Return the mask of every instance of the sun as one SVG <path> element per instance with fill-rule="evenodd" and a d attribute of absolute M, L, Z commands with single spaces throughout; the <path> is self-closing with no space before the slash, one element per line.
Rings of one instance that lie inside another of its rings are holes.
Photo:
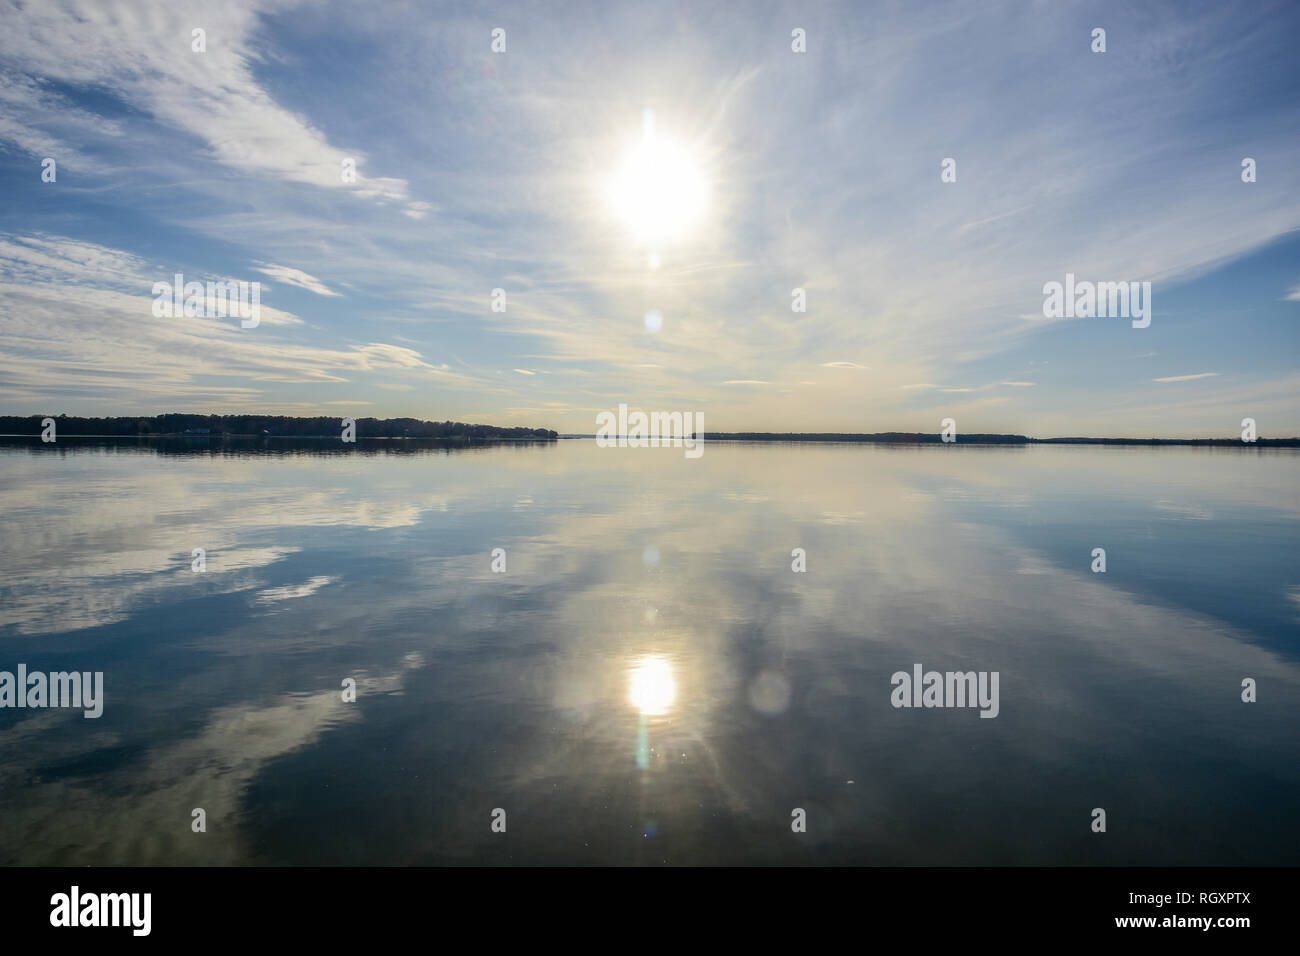
<path fill-rule="evenodd" d="M 607 196 L 613 213 L 639 241 L 653 246 L 688 238 L 699 225 L 708 207 L 709 187 L 702 163 L 686 145 L 655 133 L 653 123 L 648 122 L 640 140 L 628 148 L 606 185 Z"/>

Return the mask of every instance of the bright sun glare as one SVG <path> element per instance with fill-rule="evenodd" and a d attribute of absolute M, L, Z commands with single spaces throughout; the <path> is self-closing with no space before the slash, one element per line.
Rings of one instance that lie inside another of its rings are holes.
<path fill-rule="evenodd" d="M 615 214 L 639 240 L 653 244 L 685 238 L 700 221 L 708 203 L 708 185 L 698 159 L 684 145 L 655 134 L 652 117 L 646 121 L 641 140 L 627 152 L 608 184 L 608 196 Z"/>
<path fill-rule="evenodd" d="M 640 659 L 631 668 L 629 680 L 629 702 L 643 714 L 651 716 L 665 714 L 671 707 L 676 697 L 676 687 L 670 663 L 663 657 L 652 656 Z"/>

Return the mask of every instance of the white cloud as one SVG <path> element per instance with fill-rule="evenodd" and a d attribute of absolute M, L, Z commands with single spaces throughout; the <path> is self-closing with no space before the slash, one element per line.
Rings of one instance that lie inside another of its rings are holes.
<path fill-rule="evenodd" d="M 419 220 L 424 219 L 432 207 L 431 203 L 420 201 L 416 201 L 408 204 L 403 214 L 412 219 Z"/>
<path fill-rule="evenodd" d="M 300 317 L 262 304 L 258 328 L 243 330 L 237 319 L 154 317 L 151 282 L 171 278 L 170 271 L 119 250 L 55 236 L 15 237 L 0 237 L 0 363 L 6 370 L 0 398 L 20 407 L 70 399 L 111 406 L 114 411 L 144 407 L 156 411 L 159 403 L 247 408 L 265 404 L 268 384 L 341 384 L 354 375 L 409 372 L 436 376 L 465 388 L 477 383 L 471 377 L 428 363 L 416 349 L 381 342 L 335 347 L 304 343 L 295 331 L 305 327 Z"/>
<path fill-rule="evenodd" d="M 60 236 L 38 234 L 25 236 L 9 235 L 0 236 L 0 278 L 16 282 L 54 283 L 89 281 L 101 287 L 138 290 L 148 290 L 164 270 L 150 270 L 141 258 L 125 252 L 96 244 Z"/>
<path fill-rule="evenodd" d="M 325 286 L 320 280 L 301 270 L 272 264 L 265 264 L 254 268 L 258 271 L 283 283 L 301 288 L 321 296 L 336 297 L 342 295 Z"/>
<path fill-rule="evenodd" d="M 349 189 L 363 198 L 405 201 L 408 183 L 401 179 L 364 175 L 365 154 L 352 146 L 336 146 L 303 117 L 277 104 L 255 79 L 253 67 L 264 14 L 274 14 L 297 5 L 293 0 L 212 4 L 192 2 L 111 5 L 92 0 L 73 0 L 62 4 L 27 4 L 4 15 L 5 29 L 0 32 L 0 55 L 16 68 L 33 75 L 82 86 L 100 86 L 150 114 L 155 120 L 205 142 L 211 157 L 234 170 L 332 189 Z M 191 51 L 191 30 L 200 24 L 207 33 L 207 52 Z M 346 157 L 357 161 L 356 183 L 343 183 L 342 162 Z M 37 145 L 38 131 L 10 131 L 10 136 Z"/>

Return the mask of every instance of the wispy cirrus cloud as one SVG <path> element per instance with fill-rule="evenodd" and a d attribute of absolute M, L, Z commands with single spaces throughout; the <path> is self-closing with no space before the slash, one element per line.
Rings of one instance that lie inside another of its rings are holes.
<path fill-rule="evenodd" d="M 72 399 L 103 403 L 128 411 L 208 404 L 232 409 L 266 406 L 275 386 L 312 386 L 318 389 L 380 376 L 406 375 L 445 386 L 473 388 L 474 376 L 452 371 L 447 363 L 431 364 L 417 349 L 385 342 L 352 343 L 330 346 L 302 340 L 295 331 L 306 326 L 300 317 L 262 303 L 260 324 L 255 331 L 241 328 L 237 319 L 154 316 L 151 283 L 166 273 L 123 251 L 64 237 L 43 235 L 0 237 L 0 363 L 6 369 L 0 399 L 23 410 Z M 324 391 L 305 401 L 279 401 L 286 407 L 332 404 Z"/>
<path fill-rule="evenodd" d="M 307 290 L 321 296 L 332 297 L 339 297 L 341 294 L 330 289 L 315 277 L 301 270 L 272 264 L 266 264 L 261 266 L 255 266 L 255 270 L 283 283 Z"/>
<path fill-rule="evenodd" d="M 355 146 L 336 146 L 305 117 L 277 103 L 256 79 L 255 66 L 264 55 L 257 41 L 262 16 L 282 14 L 300 5 L 296 0 L 269 0 L 260 4 L 241 0 L 215 5 L 196 2 L 157 3 L 148 5 L 73 0 L 56 5 L 7 4 L 6 29 L 0 32 L 0 58 L 22 73 L 79 86 L 97 86 L 148 113 L 158 121 L 204 142 L 209 156 L 230 169 L 331 189 L 349 189 L 359 197 L 401 202 L 408 198 L 408 183 L 401 178 L 365 176 L 365 153 Z M 37 135 L 36 117 L 30 126 L 9 130 L 9 138 L 20 143 Z M 193 50 L 192 31 L 204 29 L 207 39 L 204 52 Z M 352 159 L 357 170 L 351 184 L 342 176 L 343 160 Z"/>

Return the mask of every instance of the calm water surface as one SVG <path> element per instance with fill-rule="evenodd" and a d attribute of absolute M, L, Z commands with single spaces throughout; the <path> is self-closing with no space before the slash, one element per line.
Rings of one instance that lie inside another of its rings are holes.
<path fill-rule="evenodd" d="M 0 669 L 104 671 L 107 701 L 98 721 L 69 710 L 0 710 L 0 862 L 11 864 L 859 863 L 878 864 L 1300 864 L 1300 457 L 1292 450 L 709 444 L 699 461 L 673 449 L 599 449 L 591 440 L 464 450 L 304 443 L 222 452 L 60 440 L 59 446 L 0 442 Z M 975 709 L 894 709 L 890 676 L 917 663 L 928 669 L 1000 672 L 1000 715 L 982 720 Z M 1241 702 L 1242 678 L 1258 681 L 1258 703 Z M 1106 808 L 1107 833 L 1090 832 L 1092 808 Z M 1107 573 L 1090 572 L 1094 547 L 1107 549 Z M 806 549 L 807 573 L 791 573 L 792 548 Z M 807 811 L 807 833 L 791 833 L 792 809 Z M 206 549 L 207 573 L 191 571 L 192 549 Z M 207 833 L 191 832 L 191 811 L 206 810 Z M 506 573 L 492 573 L 492 549 L 505 549 Z M 506 833 L 491 832 L 495 808 L 506 811 Z M 356 680 L 357 701 L 342 701 L 341 683 Z"/>

